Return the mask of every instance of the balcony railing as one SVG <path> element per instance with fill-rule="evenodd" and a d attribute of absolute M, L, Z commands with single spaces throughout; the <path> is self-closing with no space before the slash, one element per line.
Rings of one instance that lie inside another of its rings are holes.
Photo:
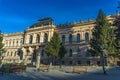
<path fill-rule="evenodd" d="M 89 44 L 90 41 L 87 41 L 83 40 L 81 41 L 77 42 L 79 41 L 75 41 L 69 42 L 70 41 L 67 42 L 61 43 L 65 45 L 74 44 Z"/>
<path fill-rule="evenodd" d="M 42 45 L 46 45 L 46 43 L 33 43 L 31 44 L 27 43 L 22 45 L 23 46 L 35 46 Z"/>
<path fill-rule="evenodd" d="M 89 41 L 82 41 L 84 40 L 77 42 L 78 41 L 66 42 L 62 43 L 65 45 L 76 44 L 76 45 L 79 44 L 86 44 L 84 45 L 89 44 Z M 26 43 L 21 46 L 37 46 L 42 45 L 46 45 L 46 43 L 35 43 L 29 44 L 31 43 Z"/>

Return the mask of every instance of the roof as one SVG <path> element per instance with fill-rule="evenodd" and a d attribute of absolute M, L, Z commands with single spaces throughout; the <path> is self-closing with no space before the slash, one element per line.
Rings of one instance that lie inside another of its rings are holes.
<path fill-rule="evenodd" d="M 49 25 L 53 23 L 53 19 L 50 17 L 46 17 L 48 18 L 45 18 L 38 20 L 39 21 L 31 26 L 30 27 L 30 28 L 43 26 Z"/>
<path fill-rule="evenodd" d="M 50 17 L 46 17 L 48 18 L 44 18 L 37 21 L 52 21 L 54 20 Z"/>

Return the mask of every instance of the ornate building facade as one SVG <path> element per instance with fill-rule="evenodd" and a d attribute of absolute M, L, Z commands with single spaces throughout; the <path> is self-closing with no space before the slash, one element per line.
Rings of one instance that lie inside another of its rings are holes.
<path fill-rule="evenodd" d="M 3 39 L 4 47 L 6 51 L 5 55 L 4 53 L 3 56 L 4 56 L 2 62 L 5 63 L 19 63 L 20 61 L 21 50 L 23 42 L 23 32 L 18 32 L 20 33 L 5 34 L 4 35 Z"/>
<path fill-rule="evenodd" d="M 99 57 L 92 57 L 90 53 L 86 50 L 90 49 L 89 42 L 92 37 L 92 31 L 94 27 L 95 23 L 95 20 L 82 21 L 75 23 L 69 23 L 62 25 L 60 25 L 56 26 L 51 18 L 43 18 L 45 19 L 38 20 L 38 21 L 23 32 L 22 33 L 8 34 L 10 35 L 6 34 L 5 33 L 3 43 L 5 44 L 6 52 L 4 55 L 2 63 L 18 63 L 23 62 L 24 64 L 28 64 L 32 63 L 36 64 L 37 62 L 40 63 L 47 64 L 48 62 L 48 56 L 45 54 L 44 49 L 47 42 L 50 41 L 51 37 L 52 37 L 54 32 L 58 32 L 60 38 L 67 51 L 67 53 L 64 57 L 62 61 L 62 64 L 69 65 L 86 65 L 99 64 L 100 62 L 100 61 Z M 112 23 L 114 19 L 113 17 L 109 16 L 107 17 L 110 23 Z M 38 56 L 40 56 L 39 60 L 38 57 Z"/>

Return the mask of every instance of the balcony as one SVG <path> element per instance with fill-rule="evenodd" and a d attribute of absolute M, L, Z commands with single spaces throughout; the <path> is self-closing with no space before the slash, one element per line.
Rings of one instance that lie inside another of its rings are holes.
<path fill-rule="evenodd" d="M 75 41 L 69 42 L 65 42 L 62 44 L 67 45 L 79 45 L 77 44 L 82 45 L 88 45 L 90 41 L 87 41 L 83 40 L 79 42 Z"/>
<path fill-rule="evenodd" d="M 35 46 L 46 45 L 46 43 L 36 43 L 28 44 L 30 43 L 26 43 L 21 46 L 25 47 L 30 46 Z"/>
<path fill-rule="evenodd" d="M 20 48 L 22 46 L 15 46 L 11 45 L 13 46 L 4 46 L 4 48 Z"/>

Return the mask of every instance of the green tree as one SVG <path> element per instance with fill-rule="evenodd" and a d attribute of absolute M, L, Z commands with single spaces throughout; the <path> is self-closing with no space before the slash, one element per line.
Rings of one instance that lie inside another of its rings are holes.
<path fill-rule="evenodd" d="M 115 21 L 114 22 L 113 26 L 117 26 L 115 28 L 115 38 L 116 36 L 115 41 L 115 45 L 117 50 L 116 54 L 117 52 L 117 57 L 120 58 L 120 16 L 117 16 Z"/>
<path fill-rule="evenodd" d="M 60 69 L 61 67 L 62 60 L 65 55 L 67 52 L 67 51 L 61 42 L 61 46 L 59 52 L 60 64 Z"/>
<path fill-rule="evenodd" d="M 52 57 L 52 61 L 53 63 L 53 59 L 60 57 L 59 56 L 59 52 L 61 45 L 60 46 L 61 42 L 61 41 L 59 37 L 58 33 L 54 32 L 53 36 L 50 41 L 51 42 L 48 42 L 45 48 L 45 52 L 46 54 L 51 56 Z"/>
<path fill-rule="evenodd" d="M 5 49 L 2 47 L 4 47 L 3 40 L 3 35 L 1 31 L 0 32 L 0 64 L 1 62 L 2 58 L 1 60 L 3 53 L 5 53 Z"/>
<path fill-rule="evenodd" d="M 110 36 L 114 33 L 110 31 L 112 30 L 111 29 L 110 25 L 107 20 L 105 15 L 104 14 L 102 10 L 99 10 L 98 16 L 96 20 L 96 24 L 93 30 L 92 37 L 90 44 L 91 48 L 89 51 L 94 53 L 96 55 L 100 55 L 102 60 L 102 66 L 104 74 L 106 74 L 105 67 L 105 62 L 104 57 L 106 51 L 108 53 L 110 49 L 114 49 L 112 48 L 113 42 L 112 41 L 110 42 L 112 36 Z M 110 46 L 112 47 L 109 47 Z"/>
<path fill-rule="evenodd" d="M 109 33 L 108 37 L 109 36 L 108 42 L 107 46 L 108 44 L 107 51 L 108 55 L 108 59 L 112 61 L 113 62 L 110 62 L 111 65 L 115 65 L 117 55 L 116 51 L 115 42 L 115 35 L 114 37 L 115 33 L 114 35 L 115 31 L 114 33 L 114 28 L 110 28 Z"/>

